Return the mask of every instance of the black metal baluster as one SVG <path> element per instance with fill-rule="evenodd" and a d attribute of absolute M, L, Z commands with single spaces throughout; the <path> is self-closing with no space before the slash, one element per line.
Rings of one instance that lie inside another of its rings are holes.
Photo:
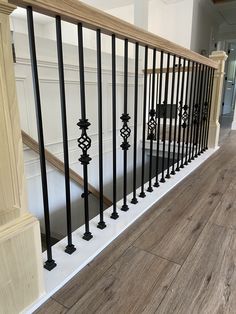
<path fill-rule="evenodd" d="M 169 137 L 168 150 L 167 167 L 167 171 L 166 178 L 169 179 L 170 177 L 170 159 L 171 151 L 172 133 L 172 127 L 173 105 L 174 101 L 175 85 L 175 67 L 176 57 L 174 54 L 173 59 L 173 63 L 172 78 L 171 95 L 170 113 L 170 117 L 169 132 Z"/>
<path fill-rule="evenodd" d="M 209 102 L 208 120 L 207 127 L 207 131 L 205 145 L 206 149 L 208 149 L 208 143 L 209 131 L 210 121 L 211 109 L 212 101 L 212 97 L 214 82 L 214 75 L 215 71 L 212 67 L 211 72 L 211 81 L 210 86 L 209 99 L 208 104 Z"/>
<path fill-rule="evenodd" d="M 185 165 L 188 165 L 188 154 L 190 149 L 191 151 L 191 139 L 192 125 L 192 121 L 193 103 L 193 96 L 194 92 L 193 90 L 194 86 L 195 74 L 195 64 L 196 63 L 192 62 L 192 68 L 191 83 L 189 99 L 189 110 L 188 114 L 187 131 L 186 146 L 185 161 Z M 190 139 L 189 137 L 190 135 Z"/>
<path fill-rule="evenodd" d="M 195 92 L 196 92 L 194 100 L 195 101 L 194 105 L 193 118 L 193 125 L 194 123 L 193 130 L 192 148 L 191 156 L 191 160 L 193 160 L 195 159 L 194 154 L 196 139 L 196 131 L 198 118 L 199 110 L 199 102 L 198 104 L 199 99 L 199 95 L 201 76 L 201 64 L 198 64 L 197 67 L 197 79 L 196 83 L 197 83 Z"/>
<path fill-rule="evenodd" d="M 152 74 L 149 74 L 149 86 L 148 90 L 149 89 L 148 104 L 148 121 L 149 119 L 149 113 L 151 109 L 151 94 L 152 78 Z M 149 140 L 149 127 L 148 129 L 147 140 Z"/>
<path fill-rule="evenodd" d="M 165 182 L 165 153 L 166 135 L 166 123 L 167 107 L 168 101 L 169 83 L 169 73 L 170 59 L 170 55 L 168 52 L 167 57 L 167 65 L 165 81 L 165 93 L 163 105 L 163 133 L 162 137 L 163 141 L 163 146 L 162 165 L 162 176 L 160 182 L 163 183 Z"/>
<path fill-rule="evenodd" d="M 56 262 L 52 259 L 51 238 L 50 224 L 49 209 L 48 192 L 47 179 L 46 167 L 45 152 L 44 139 L 42 117 L 41 104 L 39 83 L 36 51 L 35 40 L 34 27 L 32 7 L 27 7 L 27 16 L 28 26 L 29 44 L 31 61 L 32 71 L 32 75 L 34 91 L 35 103 L 36 110 L 37 130 L 38 133 L 39 151 L 40 158 L 41 176 L 44 209 L 45 230 L 46 238 L 47 256 L 47 260 L 43 266 L 49 271 L 56 267 Z"/>
<path fill-rule="evenodd" d="M 144 198 L 146 195 L 144 191 L 145 169 L 145 150 L 146 130 L 146 121 L 147 101 L 147 77 L 148 57 L 148 46 L 146 46 L 145 49 L 144 71 L 144 89 L 143 108 L 143 121 L 142 140 L 142 164 L 141 183 L 141 191 L 139 195 L 139 197 Z"/>
<path fill-rule="evenodd" d="M 198 102 L 198 114 L 197 121 L 196 138 L 196 142 L 195 153 L 195 157 L 199 156 L 198 155 L 198 145 L 199 135 L 200 123 L 201 107 L 201 99 L 202 95 L 203 85 L 204 72 L 203 65 L 200 65 L 201 71 L 200 86 Z"/>
<path fill-rule="evenodd" d="M 206 66 L 203 66 L 203 90 L 201 98 L 201 107 L 200 124 L 199 136 L 198 151 L 198 155 L 202 154 L 201 153 L 202 133 L 203 131 L 204 117 L 204 111 L 205 103 L 204 98 L 205 100 L 205 95 L 207 83 L 207 77 Z"/>
<path fill-rule="evenodd" d="M 195 62 L 194 69 L 194 87 L 193 92 L 192 111 L 192 117 L 191 128 L 190 139 L 189 158 L 188 162 L 191 163 L 192 159 L 193 161 L 192 154 L 194 148 L 194 144 L 195 126 L 195 119 L 197 106 L 196 101 L 197 89 L 198 85 L 199 71 L 199 65 L 196 63 Z"/>
<path fill-rule="evenodd" d="M 138 202 L 136 195 L 136 189 L 137 169 L 137 129 L 138 109 L 138 73 L 139 53 L 139 45 L 140 44 L 136 43 L 135 48 L 135 78 L 134 107 L 134 141 L 133 160 L 133 197 L 131 201 L 132 204 L 137 204 Z"/>
<path fill-rule="evenodd" d="M 177 164 L 176 171 L 180 171 L 180 164 L 179 166 L 180 161 L 180 157 L 181 139 L 181 133 L 182 123 L 183 105 L 184 90 L 185 80 L 185 67 L 186 61 L 184 58 L 183 63 L 183 71 L 182 75 L 181 90 L 181 98 L 179 104 L 180 104 L 179 111 L 179 117 L 178 134 L 178 147 L 177 160 Z M 182 145 L 184 145 L 183 140 L 182 138 Z"/>
<path fill-rule="evenodd" d="M 67 121 L 66 105 L 65 88 L 64 71 L 63 54 L 62 41 L 61 24 L 61 20 L 60 16 L 56 16 L 56 28 L 57 46 L 58 60 L 59 80 L 60 90 L 61 110 L 62 126 L 63 140 L 64 162 L 65 181 L 66 203 L 67 226 L 67 230 L 68 244 L 65 250 L 66 253 L 71 254 L 76 250 L 75 246 L 72 243 L 72 237 L 71 214 L 71 206 L 70 183 L 69 160 L 68 144 Z"/>
<path fill-rule="evenodd" d="M 156 135 L 156 122 L 155 117 L 156 113 L 154 108 L 155 94 L 155 80 L 156 60 L 156 49 L 153 49 L 153 61 L 152 80 L 152 95 L 151 108 L 149 112 L 149 118 L 148 125 L 149 131 L 150 149 L 150 153 L 149 172 L 149 185 L 147 190 L 148 192 L 152 192 L 153 191 L 152 184 L 152 168 L 153 148 L 153 140 L 155 139 Z"/>
<path fill-rule="evenodd" d="M 178 70 L 177 86 L 176 93 L 176 103 L 175 118 L 174 135 L 174 139 L 173 154 L 172 165 L 172 169 L 171 174 L 174 175 L 175 175 L 175 158 L 176 146 L 177 128 L 178 110 L 179 94 L 180 82 L 181 64 L 181 57 L 179 57 Z"/>
<path fill-rule="evenodd" d="M 117 171 L 116 166 L 117 168 L 116 151 L 116 37 L 114 33 L 112 36 L 112 131 L 113 151 L 113 211 L 111 215 L 112 220 L 113 219 L 117 219 L 119 216 L 117 212 L 116 205 L 117 193 L 116 189 L 117 185 Z"/>
<path fill-rule="evenodd" d="M 99 199 L 99 212 L 100 220 L 98 223 L 97 227 L 102 230 L 106 227 L 106 225 L 104 221 L 104 204 L 103 199 L 104 195 L 103 184 L 103 109 L 102 88 L 102 68 L 101 47 L 101 31 L 99 28 L 96 33 L 97 35 L 97 81 L 98 87 L 97 85 L 98 91 L 98 126 L 99 148 L 99 188 L 100 192 Z"/>
<path fill-rule="evenodd" d="M 160 62 L 160 71 L 157 71 L 157 75 L 156 94 L 156 112 L 157 122 L 156 141 L 157 141 L 156 148 L 156 177 L 154 185 L 154 187 L 159 187 L 159 171 L 160 166 L 159 161 L 160 149 L 160 145 L 161 119 L 161 109 L 162 95 L 163 75 L 163 60 L 164 54 L 163 56 L 163 51 L 161 51 Z"/>
<path fill-rule="evenodd" d="M 210 68 L 208 67 L 206 68 L 207 74 L 206 85 L 204 98 L 203 111 L 203 130 L 202 135 L 201 148 L 201 152 L 202 154 L 205 150 L 204 142 L 205 138 L 206 130 L 206 126 L 208 114 L 208 95 L 210 79 Z"/>
<path fill-rule="evenodd" d="M 127 204 L 127 152 L 130 146 L 128 142 L 128 138 L 130 137 L 131 131 L 131 130 L 128 125 L 130 118 L 129 114 L 127 113 L 128 91 L 128 39 L 125 39 L 124 52 L 124 112 L 120 118 L 122 120 L 123 124 L 123 125 L 120 131 L 121 137 L 123 138 L 123 142 L 121 145 L 121 147 L 124 153 L 123 175 L 123 205 L 121 209 L 123 211 L 127 211 L 129 208 Z"/>
<path fill-rule="evenodd" d="M 180 167 L 183 168 L 184 168 L 184 155 L 185 141 L 186 129 L 188 126 L 188 122 L 190 113 L 189 94 L 189 87 L 190 69 L 190 61 L 188 61 L 187 72 L 187 78 L 185 96 L 185 104 L 183 108 L 182 119 L 183 136 L 182 141 L 182 150 L 181 163 Z"/>
<path fill-rule="evenodd" d="M 81 130 L 81 135 L 78 141 L 78 147 L 82 150 L 82 154 L 79 160 L 83 166 L 84 191 L 84 205 L 85 227 L 85 232 L 83 236 L 83 240 L 89 241 L 93 236 L 89 229 L 89 211 L 88 188 L 88 166 L 91 160 L 90 155 L 89 157 L 88 151 L 91 146 L 91 140 L 87 134 L 87 129 L 89 128 L 90 124 L 86 116 L 86 108 L 85 89 L 84 66 L 84 62 L 83 39 L 83 28 L 81 22 L 78 25 L 78 38 L 79 62 L 80 84 L 81 110 L 81 118 L 77 124 Z"/>

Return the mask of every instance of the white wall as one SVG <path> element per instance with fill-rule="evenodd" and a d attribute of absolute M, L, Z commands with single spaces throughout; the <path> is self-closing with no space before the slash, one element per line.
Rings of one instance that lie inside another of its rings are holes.
<path fill-rule="evenodd" d="M 211 8 L 209 8 L 203 0 L 194 0 L 192 23 L 191 46 L 191 50 L 201 53 L 205 49 L 207 57 L 214 48 L 214 44 L 217 40 L 216 39 L 218 31 L 218 24 L 211 12 Z"/>
<path fill-rule="evenodd" d="M 168 4 L 161 0 L 151 0 L 149 4 L 149 13 L 148 30 L 151 32 L 169 40 L 187 48 L 190 48 L 191 38 L 192 10 L 193 10 L 193 0 L 184 0 L 173 3 Z"/>

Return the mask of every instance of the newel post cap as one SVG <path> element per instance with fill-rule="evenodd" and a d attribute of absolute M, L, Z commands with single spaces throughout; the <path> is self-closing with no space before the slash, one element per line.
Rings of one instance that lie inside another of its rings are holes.
<path fill-rule="evenodd" d="M 225 51 L 213 51 L 209 57 L 209 58 L 214 60 L 215 61 L 226 61 L 228 57 L 228 56 Z"/>

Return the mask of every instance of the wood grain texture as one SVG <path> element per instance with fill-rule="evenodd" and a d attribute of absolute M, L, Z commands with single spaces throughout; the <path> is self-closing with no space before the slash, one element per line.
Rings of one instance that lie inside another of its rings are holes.
<path fill-rule="evenodd" d="M 199 185 L 195 185 L 186 190 L 182 198 L 178 198 L 175 203 L 171 204 L 168 209 L 163 212 L 159 217 L 154 220 L 152 224 L 135 243 L 134 245 L 150 252 L 166 258 L 179 264 L 183 264 L 203 229 L 206 223 L 215 209 L 218 205 L 231 179 L 227 175 L 224 175 L 225 171 L 219 171 L 218 173 L 212 174 L 204 180 L 202 179 Z M 214 187 L 219 185 L 221 186 L 216 189 Z M 224 180 L 221 179 L 223 175 Z"/>
<path fill-rule="evenodd" d="M 236 229 L 236 184 L 234 180 L 227 189 L 217 208 L 212 216 L 210 220 L 214 223 L 218 225 L 224 226 L 230 228 Z"/>
<path fill-rule="evenodd" d="M 55 300 L 69 308 L 73 306 L 93 286 L 109 269 L 148 227 L 156 217 L 158 217 L 166 208 L 171 202 L 175 202 L 177 198 L 183 196 L 187 187 L 193 183 L 191 178 L 185 178 L 186 185 L 179 185 L 173 189 L 173 198 L 171 198 L 169 193 L 158 202 L 158 206 L 154 206 L 123 233 L 114 241 L 90 263 L 67 284 L 53 296 Z"/>
<path fill-rule="evenodd" d="M 180 278 L 181 293 L 176 296 L 177 300 L 175 304 L 178 308 L 183 303 L 187 304 L 177 312 L 170 299 L 166 303 L 162 313 L 177 313 L 182 314 L 197 313 L 198 307 L 188 309 L 189 304 L 195 302 L 196 290 L 191 292 L 195 285 L 190 282 L 195 280 L 198 290 L 205 284 L 204 278 L 208 276 L 208 258 L 214 273 L 213 260 L 216 260 L 216 272 L 224 272 L 223 268 L 230 274 L 230 270 L 227 270 L 228 261 L 220 271 L 221 262 L 212 248 L 225 249 L 223 237 L 227 232 L 223 231 L 222 242 L 218 241 L 217 235 L 218 231 L 209 231 L 209 217 L 213 212 L 218 210 L 218 206 L 228 189 L 236 179 L 236 132 L 232 132 L 230 137 L 225 141 L 224 145 L 192 174 L 156 204 L 149 211 L 127 230 L 54 296 L 54 300 L 70 309 L 70 313 L 130 313 L 134 309 L 134 313 L 158 313 L 159 308 L 162 309 L 162 304 L 158 305 L 162 294 L 160 287 L 167 293 L 163 295 L 163 304 L 167 296 L 169 298 L 178 291 L 174 287 L 176 279 L 166 286 L 166 274 L 173 275 L 172 270 L 161 270 L 158 278 L 158 285 L 153 284 L 150 290 L 149 281 L 155 280 L 155 272 L 150 264 L 150 257 L 144 258 L 145 254 L 158 258 L 161 265 L 163 260 L 179 268 L 177 264 L 167 260 L 165 247 L 169 256 L 173 251 L 178 258 L 174 245 L 181 251 L 181 258 L 185 260 L 178 274 L 182 273 L 181 277 L 176 273 L 176 278 Z M 152 237 L 160 227 L 158 220 L 163 221 L 165 230 L 161 230 L 162 237 L 161 256 L 147 252 L 140 246 L 134 250 L 135 246 L 145 233 L 150 231 L 149 236 L 150 243 L 153 243 Z M 204 311 L 198 313 L 205 314 L 215 313 L 215 301 L 211 299 L 218 289 L 216 284 L 213 288 L 215 292 L 204 299 Z M 205 252 L 197 251 L 194 256 L 208 254 L 202 263 L 200 257 L 195 261 L 193 257 L 189 263 L 185 272 L 181 272 L 196 246 L 203 247 L 206 242 Z M 228 313 L 235 314 L 233 301 L 231 301 Z M 145 301 L 142 297 L 146 290 L 150 291 Z M 204 272 L 206 268 L 207 275 L 197 276 L 199 271 Z M 143 282 L 143 289 L 138 286 L 140 278 Z M 149 278 L 147 283 L 143 277 L 143 273 Z M 132 307 L 133 302 L 138 303 L 138 308 Z M 231 246 L 232 255 L 231 259 L 236 256 Z M 135 289 L 130 284 L 129 280 L 133 282 Z M 225 228 L 215 226 L 221 230 Z M 185 282 L 189 276 L 191 280 Z M 140 302 L 135 300 L 140 297 Z M 227 288 L 231 283 L 227 282 Z M 219 310 L 218 313 L 226 313 Z M 170 223 L 174 224 L 173 229 Z M 85 308 L 86 303 L 89 307 Z M 154 268 L 159 270 L 158 266 Z"/>
<path fill-rule="evenodd" d="M 192 313 L 193 314 L 231 314 L 235 313 L 236 307 L 236 270 L 235 266 L 236 250 L 236 232 L 232 230 L 219 226 L 208 224 L 192 251 L 185 262 L 159 308 L 155 312 L 159 314 L 165 313 L 186 314 Z"/>
<path fill-rule="evenodd" d="M 34 312 L 34 314 L 63 314 L 67 312 L 67 309 L 65 307 L 54 300 L 53 299 L 49 299 L 42 307 Z"/>
<path fill-rule="evenodd" d="M 102 279 L 89 290 L 71 309 L 68 313 L 117 313 L 140 313 L 144 312 L 149 313 L 153 313 L 161 301 L 165 293 L 179 269 L 179 266 L 175 264 L 133 247 L 131 247 L 111 268 Z"/>
<path fill-rule="evenodd" d="M 45 150 L 45 156 L 46 160 L 58 170 L 64 174 L 64 163 L 54 155 L 46 149 Z M 23 131 L 22 130 L 22 135 L 23 143 L 35 152 L 39 154 L 39 146 L 37 141 L 36 141 L 31 137 Z M 77 174 L 74 170 L 70 169 L 70 178 L 75 182 L 81 186 L 83 187 L 84 183 L 83 178 Z M 100 194 L 98 190 L 90 184 L 88 185 L 89 191 L 92 194 L 97 198 L 101 197 L 100 196 Z M 106 196 L 103 196 L 104 205 L 105 203 L 109 208 L 112 204 L 112 203 Z"/>
<path fill-rule="evenodd" d="M 217 69 L 218 67 L 217 63 L 201 55 L 180 46 L 174 43 L 153 34 L 115 17 L 85 4 L 83 2 L 76 0 L 9 0 L 10 3 L 23 7 L 32 6 L 35 11 L 54 17 L 57 15 L 61 16 L 63 20 L 76 24 L 80 22 L 93 29 L 100 29 L 105 33 L 110 35 L 115 33 L 118 38 L 127 38 L 132 42 L 138 42 L 143 45 L 147 45 L 154 48 L 192 60 L 193 60 Z"/>

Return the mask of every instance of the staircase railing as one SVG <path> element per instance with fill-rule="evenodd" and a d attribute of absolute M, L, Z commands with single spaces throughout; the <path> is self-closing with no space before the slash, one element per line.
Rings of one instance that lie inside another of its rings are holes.
<path fill-rule="evenodd" d="M 124 79 L 123 112 L 121 116 L 122 126 L 120 130 L 121 148 L 123 152 L 123 202 L 122 211 L 130 210 L 127 198 L 127 184 L 128 150 L 132 148 L 132 198 L 131 203 L 136 204 L 156 187 L 163 183 L 178 171 L 207 150 L 211 108 L 211 102 L 215 69 L 218 69 L 218 64 L 210 59 L 175 44 L 75 0 L 9 0 L 10 3 L 26 8 L 27 12 L 29 44 L 35 100 L 41 170 L 47 249 L 47 260 L 45 264 L 46 269 L 51 270 L 57 265 L 53 259 L 51 247 L 50 214 L 48 196 L 44 134 L 41 107 L 41 102 L 33 12 L 35 11 L 55 18 L 59 79 L 63 137 L 67 224 L 67 230 L 68 244 L 65 251 L 71 255 L 76 249 L 73 243 L 71 221 L 70 177 L 66 104 L 62 34 L 62 20 L 77 25 L 79 66 L 81 116 L 78 124 L 81 134 L 77 141 L 82 153 L 79 159 L 83 167 L 83 172 L 85 231 L 82 239 L 89 241 L 93 236 L 90 229 L 88 172 L 91 161 L 89 154 L 91 146 L 91 139 L 88 134 L 90 123 L 87 114 L 87 97 L 85 89 L 84 60 L 84 29 L 88 28 L 96 32 L 97 74 L 97 92 L 99 155 L 99 183 L 100 217 L 97 227 L 103 230 L 106 226 L 103 213 L 104 209 L 104 194 L 103 125 L 102 118 L 104 114 L 103 107 L 102 74 L 103 70 L 102 57 L 102 41 L 101 34 L 105 34 L 110 37 L 111 47 L 112 95 L 111 101 L 112 115 L 112 166 L 113 180 L 112 184 L 113 196 L 112 219 L 118 219 L 117 196 L 117 86 L 116 77 L 117 73 L 116 54 L 117 38 L 123 42 L 124 52 L 123 56 L 124 62 L 123 75 Z M 129 50 L 130 45 L 135 49 L 134 57 L 135 67 L 134 74 L 133 117 L 134 125 L 132 129 L 130 123 L 131 116 L 128 110 L 128 84 Z M 141 176 L 140 181 L 137 175 L 137 146 L 140 139 L 142 140 L 141 159 Z M 142 135 L 139 139 L 137 121 L 142 118 Z M 146 156 L 146 135 L 148 129 L 149 153 Z M 167 117 L 167 104 L 170 104 L 170 118 Z M 140 74 L 144 68 L 141 88 L 140 86 Z M 155 142 L 156 146 L 157 158 L 153 155 Z M 142 87 L 143 99 L 139 98 L 139 92 Z M 140 58 L 143 62 L 142 68 L 139 62 Z M 138 116 L 142 107 L 142 117 Z M 149 62 L 153 66 L 149 71 Z"/>

